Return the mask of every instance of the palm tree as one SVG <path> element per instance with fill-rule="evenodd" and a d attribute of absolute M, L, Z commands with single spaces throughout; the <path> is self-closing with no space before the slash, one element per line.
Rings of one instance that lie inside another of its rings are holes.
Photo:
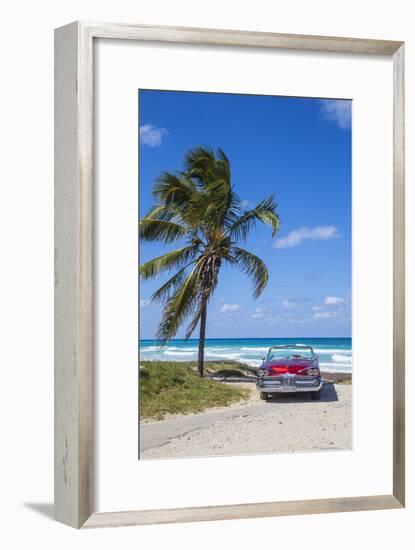
<path fill-rule="evenodd" d="M 142 264 L 139 269 L 142 280 L 155 278 L 166 272 L 170 272 L 170 278 L 152 295 L 151 300 L 165 303 L 156 337 L 160 343 L 165 343 L 175 336 L 185 319 L 190 319 L 185 338 L 189 338 L 199 323 L 198 373 L 203 377 L 207 307 L 218 283 L 218 278 L 221 267 L 226 264 L 237 267 L 252 279 L 254 299 L 259 296 L 268 282 L 268 270 L 262 259 L 237 245 L 245 242 L 249 232 L 259 222 L 270 225 L 274 237 L 279 228 L 279 218 L 276 212 L 277 205 L 272 195 L 263 200 L 253 209 L 243 211 L 243 203 L 236 193 L 231 181 L 231 172 L 229 160 L 220 148 L 217 152 L 203 147 L 198 147 L 185 154 L 184 170 L 176 173 L 163 172 L 154 185 L 152 193 L 156 203 L 139 224 L 140 240 L 149 242 L 158 241 L 167 244 L 180 242 L 182 246 Z"/>

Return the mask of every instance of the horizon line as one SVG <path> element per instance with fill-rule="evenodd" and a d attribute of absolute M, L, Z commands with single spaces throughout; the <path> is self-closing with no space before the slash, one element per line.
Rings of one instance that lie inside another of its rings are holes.
<path fill-rule="evenodd" d="M 300 336 L 296 337 L 208 337 L 204 339 L 207 340 L 256 340 L 283 339 L 287 340 L 304 339 L 351 339 L 353 336 Z M 174 338 L 167 341 L 170 342 L 179 340 L 186 341 L 192 341 L 199 340 L 199 338 L 187 338 L 189 339 L 181 338 Z M 140 342 L 142 340 L 158 340 L 155 338 L 140 338 Z"/>

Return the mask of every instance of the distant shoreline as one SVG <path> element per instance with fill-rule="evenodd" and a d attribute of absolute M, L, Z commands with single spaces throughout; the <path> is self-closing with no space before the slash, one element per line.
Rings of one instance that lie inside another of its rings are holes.
<path fill-rule="evenodd" d="M 338 338 L 332 337 L 328 338 L 243 338 L 236 338 L 206 339 L 204 356 L 206 361 L 235 361 L 253 367 L 259 367 L 262 363 L 262 359 L 267 353 L 269 348 L 276 345 L 284 345 L 303 344 L 311 346 L 319 358 L 321 370 L 326 372 L 347 373 L 352 373 L 352 338 Z M 140 340 L 139 353 L 141 361 L 151 360 L 170 361 L 197 361 L 198 353 L 198 340 L 186 340 L 174 339 L 160 347 L 155 340 Z"/>
<path fill-rule="evenodd" d="M 262 340 L 327 340 L 352 340 L 352 336 L 332 336 L 328 337 L 316 336 L 309 336 L 287 337 L 264 337 L 259 337 L 207 337 L 205 341 L 226 340 L 245 340 L 249 341 Z M 160 346 L 167 346 L 173 342 L 197 342 L 200 340 L 197 338 L 191 338 L 187 339 L 181 338 L 175 338 L 170 340 L 165 344 L 160 344 Z M 147 338 L 141 338 L 138 342 L 157 342 L 157 339 Z"/>

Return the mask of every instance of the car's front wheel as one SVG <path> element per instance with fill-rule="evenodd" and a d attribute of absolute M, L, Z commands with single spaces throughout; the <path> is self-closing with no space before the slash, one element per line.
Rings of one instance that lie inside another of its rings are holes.
<path fill-rule="evenodd" d="M 319 390 L 314 392 L 310 392 L 311 398 L 311 399 L 316 400 L 320 400 L 321 396 L 321 389 Z"/>
<path fill-rule="evenodd" d="M 261 400 L 265 400 L 265 402 L 268 398 L 268 393 L 266 392 L 261 391 L 260 394 L 260 398 Z"/>

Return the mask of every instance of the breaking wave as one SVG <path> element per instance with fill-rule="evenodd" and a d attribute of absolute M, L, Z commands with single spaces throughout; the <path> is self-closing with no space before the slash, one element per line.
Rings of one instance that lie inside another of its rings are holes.
<path fill-rule="evenodd" d="M 338 362 L 344 362 L 351 363 L 352 361 L 352 357 L 350 356 L 337 354 L 333 354 L 332 357 L 333 361 Z"/>
<path fill-rule="evenodd" d="M 237 339 L 215 340 L 206 340 L 205 353 L 206 360 L 229 360 L 238 361 L 254 367 L 260 366 L 262 362 L 262 357 L 270 346 L 278 344 L 292 344 L 292 339 L 286 342 L 282 339 L 258 339 L 254 340 L 244 339 Z M 320 366 L 322 370 L 334 372 L 352 372 L 352 360 L 351 339 L 331 339 L 319 339 L 313 343 L 311 338 L 309 343 L 320 358 Z M 177 340 L 171 341 L 170 345 L 158 346 L 154 340 L 141 341 L 140 354 L 142 360 L 176 360 L 188 361 L 197 359 L 198 346 L 195 340 L 191 341 Z M 304 339 L 298 343 L 308 344 L 308 340 Z"/>
<path fill-rule="evenodd" d="M 164 351 L 164 355 L 173 356 L 192 356 L 196 353 L 192 351 L 166 351 L 168 350 Z"/>

